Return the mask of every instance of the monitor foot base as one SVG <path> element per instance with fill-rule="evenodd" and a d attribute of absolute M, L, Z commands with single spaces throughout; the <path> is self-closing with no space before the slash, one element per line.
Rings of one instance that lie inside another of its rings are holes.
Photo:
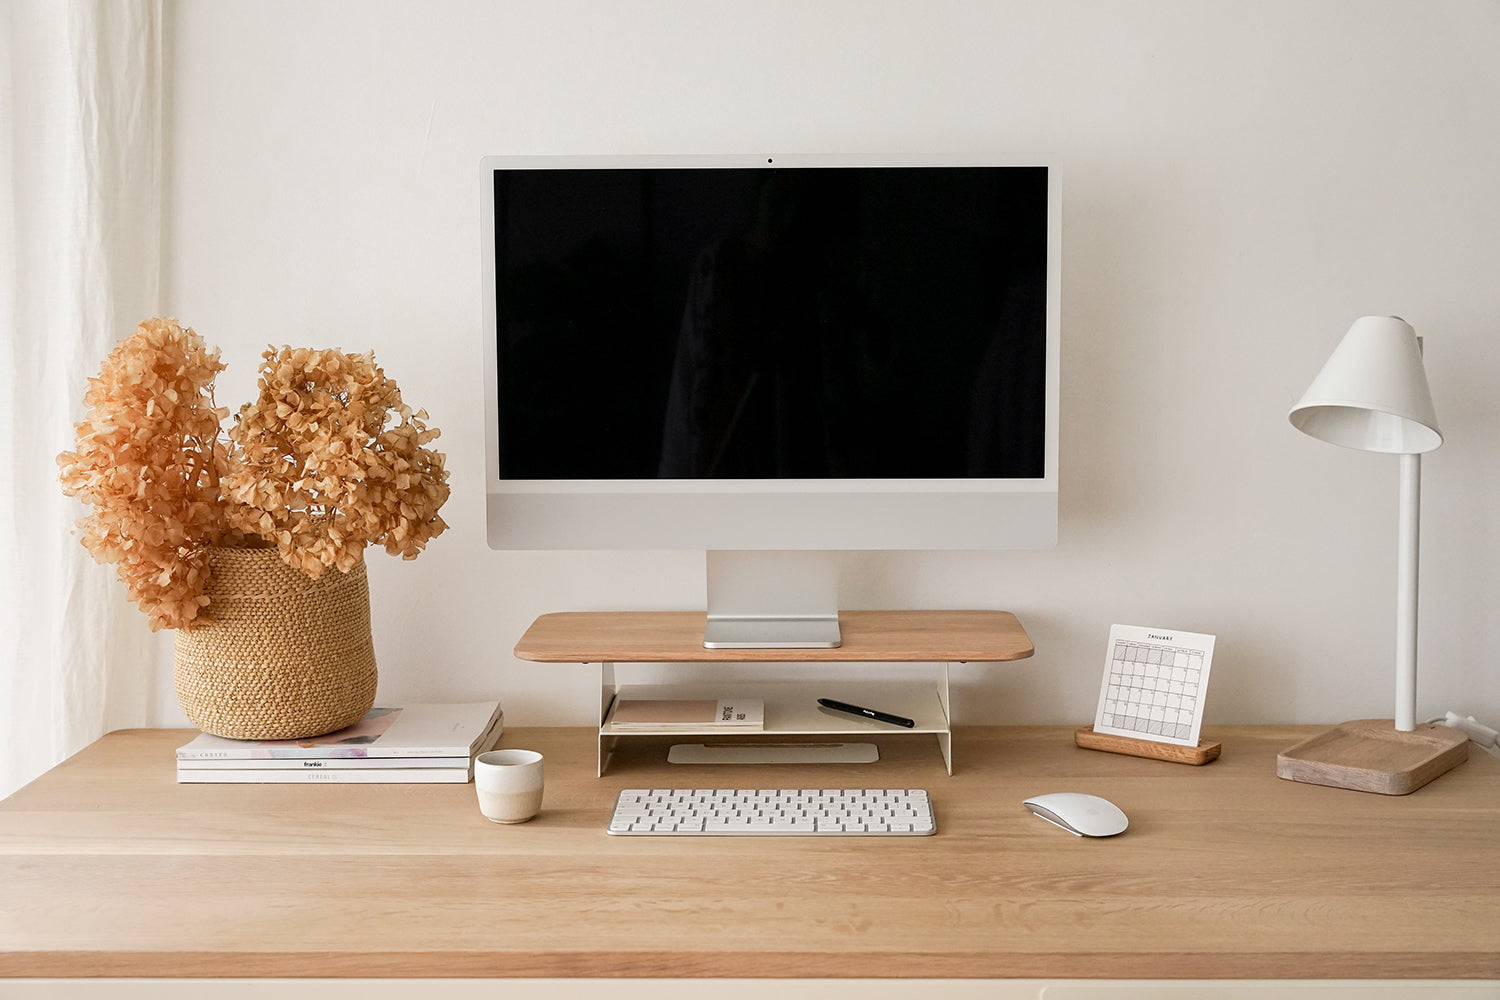
<path fill-rule="evenodd" d="M 703 646 L 710 649 L 770 649 L 839 648 L 842 642 L 837 616 L 830 617 L 802 618 L 717 618 L 710 615 L 705 628 Z"/>
<path fill-rule="evenodd" d="M 873 763 L 879 760 L 878 748 L 872 743 L 744 743 L 740 744 L 675 744 L 669 749 L 668 762 L 678 764 L 707 764 L 728 763 L 761 764 L 795 763 Z"/>

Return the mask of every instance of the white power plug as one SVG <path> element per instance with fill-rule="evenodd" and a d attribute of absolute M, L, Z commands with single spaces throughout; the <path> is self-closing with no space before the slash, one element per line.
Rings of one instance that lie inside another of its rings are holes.
<path fill-rule="evenodd" d="M 1490 752 L 1500 756 L 1500 732 L 1476 721 L 1472 716 L 1461 717 L 1449 710 L 1442 721 L 1444 725 L 1461 730 L 1467 734 L 1471 740 Z"/>

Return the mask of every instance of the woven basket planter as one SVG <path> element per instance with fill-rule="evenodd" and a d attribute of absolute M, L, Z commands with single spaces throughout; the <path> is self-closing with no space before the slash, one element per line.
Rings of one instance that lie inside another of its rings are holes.
<path fill-rule="evenodd" d="M 328 569 L 316 581 L 283 563 L 275 549 L 215 548 L 208 553 L 212 575 L 206 621 L 196 627 L 176 631 L 174 683 L 179 702 L 190 721 L 205 732 L 237 739 L 294 739 L 320 735 L 346 727 L 363 717 L 373 705 L 377 682 L 366 571 L 363 562 L 347 573 Z"/>

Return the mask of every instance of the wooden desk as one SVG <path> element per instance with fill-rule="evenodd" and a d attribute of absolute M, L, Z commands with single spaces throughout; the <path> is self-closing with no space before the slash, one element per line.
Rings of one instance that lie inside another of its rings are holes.
<path fill-rule="evenodd" d="M 605 778 L 595 778 L 593 730 L 508 729 L 501 743 L 545 752 L 548 782 L 543 816 L 517 828 L 484 822 L 468 785 L 176 785 L 172 750 L 192 734 L 177 730 L 112 733 L 0 804 L 0 976 L 260 977 L 641 976 L 1176 978 L 1500 978 L 1500 762 L 1483 753 L 1413 795 L 1395 798 L 1283 781 L 1274 776 L 1276 753 L 1314 730 L 1304 727 L 1216 728 L 1224 756 L 1202 768 L 1076 749 L 1072 727 L 962 729 L 962 765 L 950 779 L 927 749 L 891 740 L 880 764 L 809 768 L 667 766 L 660 746 L 631 746 Z M 928 787 L 940 827 L 936 838 L 611 838 L 603 832 L 617 790 L 637 786 L 831 785 Z M 1028 793 L 1085 789 L 1109 796 L 1130 815 L 1131 829 L 1115 840 L 1078 840 L 1029 815 L 1019 804 Z"/>

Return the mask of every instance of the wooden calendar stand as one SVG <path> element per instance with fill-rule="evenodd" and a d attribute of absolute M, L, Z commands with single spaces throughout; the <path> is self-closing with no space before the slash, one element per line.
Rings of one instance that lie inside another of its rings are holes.
<path fill-rule="evenodd" d="M 1192 765 L 1203 765 L 1220 757 L 1222 747 L 1220 743 L 1200 740 L 1196 747 L 1176 745 L 1095 732 L 1092 726 L 1075 731 L 1075 742 L 1079 747 Z"/>

